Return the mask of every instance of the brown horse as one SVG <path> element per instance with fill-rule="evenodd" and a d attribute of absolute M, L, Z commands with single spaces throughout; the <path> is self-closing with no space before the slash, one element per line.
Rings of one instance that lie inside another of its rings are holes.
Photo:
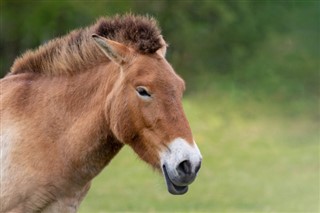
<path fill-rule="evenodd" d="M 165 58 L 166 44 L 154 19 L 149 17 L 125 15 L 111 18 L 102 18 L 95 24 L 87 28 L 74 31 L 63 37 L 53 40 L 33 51 L 29 51 L 16 60 L 7 76 L 1 79 L 1 153 L 0 157 L 1 165 L 0 212 L 75 212 L 90 186 L 90 182 L 111 160 L 125 144 L 129 145 L 142 159 L 164 175 L 169 193 L 184 194 L 188 189 L 188 185 L 193 182 L 200 167 L 202 157 L 195 143 L 187 120 L 182 107 L 181 99 L 185 86 L 184 82 L 174 71 Z"/>

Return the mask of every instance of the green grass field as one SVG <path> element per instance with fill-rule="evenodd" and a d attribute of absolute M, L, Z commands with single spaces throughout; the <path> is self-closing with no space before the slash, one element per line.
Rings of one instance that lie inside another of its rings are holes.
<path fill-rule="evenodd" d="M 190 187 L 188 193 L 182 196 L 173 196 L 168 193 L 163 178 L 143 162 L 127 147 L 120 152 L 107 168 L 94 180 L 89 193 L 80 207 L 80 213 L 127 212 L 319 212 L 319 109 L 315 101 L 309 100 L 305 101 L 293 100 L 288 103 L 271 104 L 266 101 L 260 101 L 248 99 L 237 100 L 230 97 L 215 97 L 205 95 L 195 97 L 189 96 L 184 101 L 184 107 L 193 130 L 194 136 L 203 155 L 203 163 L 198 178 Z"/>

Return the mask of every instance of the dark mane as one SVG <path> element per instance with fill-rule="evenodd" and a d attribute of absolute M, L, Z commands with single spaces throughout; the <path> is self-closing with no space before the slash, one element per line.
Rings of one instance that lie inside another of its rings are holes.
<path fill-rule="evenodd" d="M 154 18 L 128 14 L 122 16 L 118 15 L 110 18 L 101 18 L 93 25 L 86 28 L 75 30 L 65 36 L 58 38 L 52 40 L 33 51 L 28 51 L 15 61 L 11 69 L 11 74 L 15 74 L 29 72 L 46 74 L 50 75 L 73 74 L 86 70 L 101 63 L 108 61 L 108 59 L 97 47 L 91 37 L 92 34 L 97 34 L 112 40 L 117 41 L 131 47 L 141 54 L 148 54 L 153 53 L 165 45 L 161 37 L 161 32 Z"/>

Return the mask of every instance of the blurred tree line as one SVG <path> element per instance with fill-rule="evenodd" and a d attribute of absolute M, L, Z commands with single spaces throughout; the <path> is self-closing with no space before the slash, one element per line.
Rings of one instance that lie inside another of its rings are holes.
<path fill-rule="evenodd" d="M 90 25 L 100 16 L 111 16 L 115 14 L 128 12 L 152 15 L 158 20 L 164 35 L 170 46 L 167 57 L 179 74 L 183 76 L 187 83 L 189 93 L 201 91 L 211 91 L 215 90 L 257 92 L 258 96 L 268 94 L 280 99 L 300 97 L 319 97 L 320 15 L 320 1 L 235 1 L 231 0 L 221 1 L 210 0 L 206 1 L 190 0 L 171 1 L 173 0 L 123 1 L 106 0 L 102 1 L 59 1 L 1 0 L 1 7 L 0 60 L 1 66 L 0 75 L 4 76 L 9 70 L 15 58 L 30 48 L 35 48 L 53 38 L 67 33 L 73 29 Z"/>

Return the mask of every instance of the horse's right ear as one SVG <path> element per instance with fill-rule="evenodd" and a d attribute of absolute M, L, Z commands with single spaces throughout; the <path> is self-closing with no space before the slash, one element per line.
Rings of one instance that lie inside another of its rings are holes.
<path fill-rule="evenodd" d="M 95 34 L 93 34 L 92 37 L 97 45 L 108 58 L 114 62 L 120 65 L 124 64 L 126 61 L 130 52 L 129 48 L 128 48 L 124 45 L 118 42 L 113 41 L 100 36 Z"/>
<path fill-rule="evenodd" d="M 163 38 L 163 37 L 161 34 L 159 37 L 161 45 L 163 46 L 155 52 L 157 53 L 161 56 L 165 58 L 168 45 Z"/>

